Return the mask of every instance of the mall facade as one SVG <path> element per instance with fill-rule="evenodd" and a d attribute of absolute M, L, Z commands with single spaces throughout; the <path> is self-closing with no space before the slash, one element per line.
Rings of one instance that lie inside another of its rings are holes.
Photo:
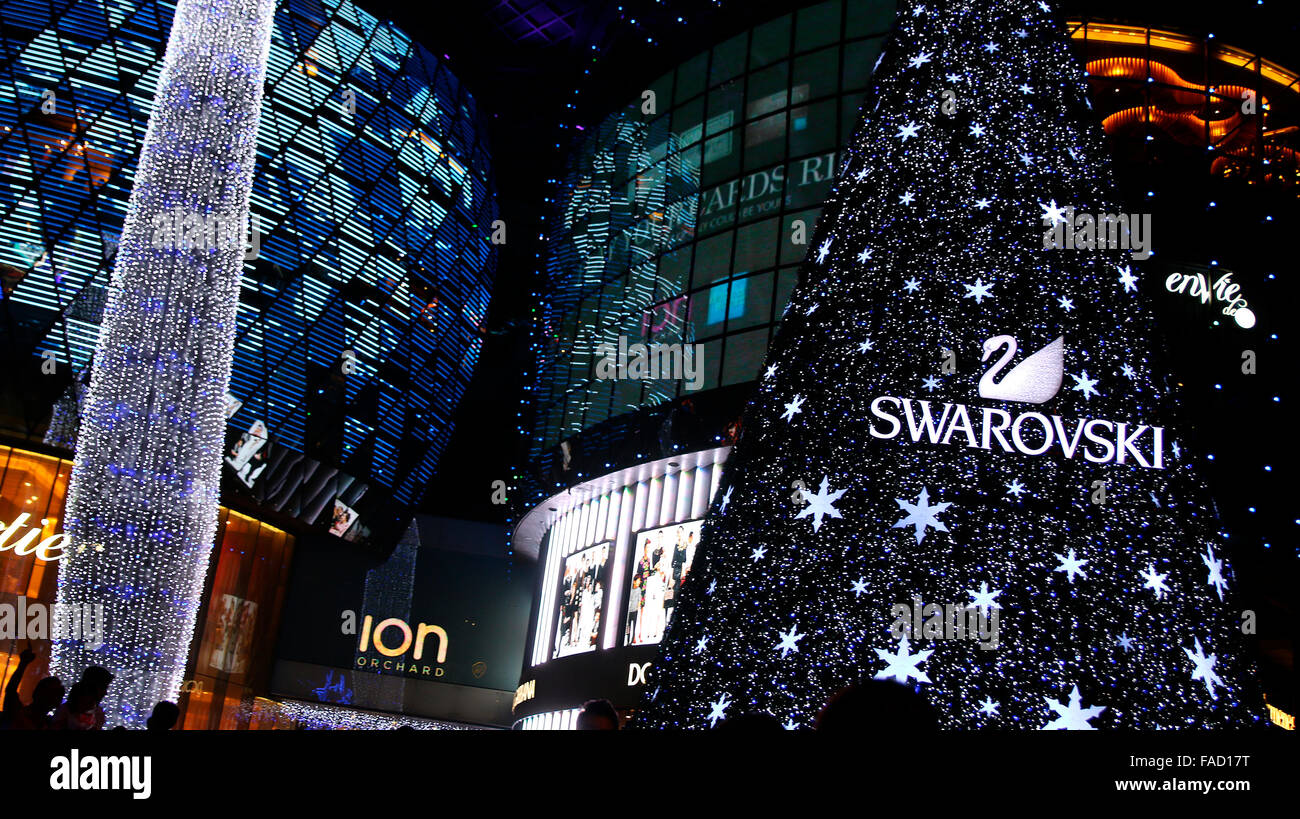
<path fill-rule="evenodd" d="M 451 418 L 477 363 L 497 254 L 489 236 L 498 213 L 484 122 L 474 99 L 438 56 L 347 0 L 283 0 L 276 10 L 260 126 L 232 372 L 226 401 L 227 435 L 219 527 L 181 698 L 184 727 L 223 728 L 257 725 L 257 696 L 269 693 L 281 616 L 298 551 L 336 542 L 378 561 L 411 535 L 413 509 L 422 499 L 452 431 Z M 0 602 L 54 600 L 56 565 L 11 547 L 32 528 L 43 542 L 60 534 L 80 408 L 89 379 L 113 264 L 176 5 L 152 0 L 98 0 L 59 7 L 9 6 L 1 13 L 7 58 L 0 71 L 0 170 L 7 183 L 0 192 L 1 337 L 7 378 L 0 390 L 0 518 L 10 529 L 9 549 L 0 552 Z M 7 680 L 22 645 L 5 640 L 0 659 Z M 48 642 L 37 641 L 38 666 L 48 661 Z M 487 709 L 466 718 L 499 722 Z"/>
<path fill-rule="evenodd" d="M 571 728 L 584 700 L 608 697 L 626 718 L 653 688 L 653 658 L 690 564 L 731 446 L 741 433 L 743 410 L 795 285 L 822 202 L 830 190 L 891 24 L 896 4 L 879 0 L 829 0 L 808 5 L 722 41 L 660 76 L 575 142 L 552 220 L 544 297 L 535 330 L 538 358 L 531 471 L 538 483 L 511 541 L 517 554 L 539 556 L 525 667 L 513 704 L 516 728 Z M 1288 68 L 1214 40 L 1164 30 L 1075 19 L 1068 23 L 1127 198 L 1155 216 L 1158 256 L 1144 268 L 1170 283 L 1154 306 L 1177 344 L 1172 359 L 1196 397 L 1202 450 L 1219 454 L 1211 479 L 1221 497 L 1241 473 L 1255 476 L 1251 490 L 1281 498 L 1259 463 L 1247 462 L 1239 428 L 1225 429 L 1218 419 L 1248 412 L 1262 424 L 1281 423 L 1279 398 L 1247 379 L 1230 393 L 1209 381 L 1207 361 L 1236 371 L 1243 348 L 1281 352 L 1273 304 L 1286 259 L 1269 232 L 1272 221 L 1296 212 L 1300 165 L 1286 135 L 1300 123 L 1300 77 Z M 695 351 L 691 378 L 609 378 L 608 351 L 657 344 Z M 1261 521 L 1244 505 L 1219 510 L 1240 547 L 1271 560 L 1272 538 L 1288 521 Z M 1225 274 L 1248 296 L 1249 310 L 1230 315 L 1192 296 L 1183 281 L 1221 281 Z"/>

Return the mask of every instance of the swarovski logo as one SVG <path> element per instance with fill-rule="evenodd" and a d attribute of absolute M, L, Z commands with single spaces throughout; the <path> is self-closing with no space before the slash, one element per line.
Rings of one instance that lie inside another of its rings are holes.
<path fill-rule="evenodd" d="M 983 345 L 983 361 L 987 361 L 999 348 L 1006 346 L 1006 353 L 984 374 L 979 383 L 979 395 L 984 398 L 1039 404 L 1049 401 L 1059 392 L 1063 379 L 1064 339 L 1060 336 L 1050 344 L 1029 356 L 995 383 L 994 379 L 1013 359 L 1017 350 L 1016 338 L 1008 335 L 999 335 L 987 339 Z"/>

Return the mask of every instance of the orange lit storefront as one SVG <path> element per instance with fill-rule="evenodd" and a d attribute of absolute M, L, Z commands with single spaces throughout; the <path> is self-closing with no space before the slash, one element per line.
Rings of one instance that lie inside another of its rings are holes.
<path fill-rule="evenodd" d="M 183 710 L 179 726 L 188 729 L 239 729 L 264 727 L 255 692 L 265 692 L 295 539 L 283 530 L 221 506 L 219 510 L 218 549 L 214 550 L 185 683 L 177 701 Z M 20 596 L 28 603 L 52 604 L 56 597 L 57 561 L 38 560 L 36 545 L 61 533 L 64 504 L 72 462 L 65 458 L 0 445 L 0 592 L 0 604 L 15 607 Z M 34 684 L 49 672 L 50 639 L 31 639 L 30 646 L 37 657 L 25 674 L 18 692 L 28 702 Z M 18 664 L 18 656 L 29 642 L 5 633 L 0 641 L 0 686 L 7 685 Z"/>

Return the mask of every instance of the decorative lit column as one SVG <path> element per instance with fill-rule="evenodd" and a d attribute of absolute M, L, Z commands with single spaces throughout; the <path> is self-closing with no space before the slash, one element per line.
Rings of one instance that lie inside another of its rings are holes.
<path fill-rule="evenodd" d="M 65 531 L 70 539 L 58 575 L 58 602 L 67 605 L 104 604 L 106 617 L 102 646 L 84 638 L 55 641 L 53 671 L 70 686 L 88 665 L 102 665 L 117 676 L 102 704 L 108 725 L 141 725 L 157 701 L 176 699 L 186 664 L 215 535 L 225 421 L 224 400 L 229 380 L 258 127 L 275 0 L 179 0 L 117 255 L 84 408 L 66 509 Z"/>

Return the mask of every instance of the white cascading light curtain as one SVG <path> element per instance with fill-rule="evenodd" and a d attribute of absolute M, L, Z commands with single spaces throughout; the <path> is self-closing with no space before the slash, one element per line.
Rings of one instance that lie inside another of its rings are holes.
<path fill-rule="evenodd" d="M 75 607 L 104 605 L 103 643 L 64 637 L 54 642 L 52 669 L 69 687 L 90 664 L 104 666 L 116 676 L 102 704 L 108 725 L 142 725 L 157 701 L 175 700 L 184 674 L 216 530 L 225 424 L 224 401 L 230 374 L 256 145 L 276 0 L 178 0 L 117 255 L 80 428 L 66 510 L 66 554 L 59 566 L 58 603 Z"/>

